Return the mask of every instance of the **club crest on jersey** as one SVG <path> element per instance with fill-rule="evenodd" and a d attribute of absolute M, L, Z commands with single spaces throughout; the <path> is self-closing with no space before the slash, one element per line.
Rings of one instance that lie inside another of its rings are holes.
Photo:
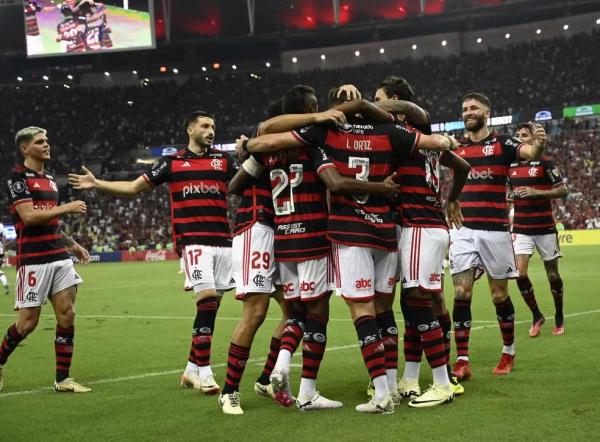
<path fill-rule="evenodd" d="M 482 153 L 486 156 L 490 156 L 494 155 L 495 151 L 495 146 L 491 145 L 485 145 L 482 149 Z"/>
<path fill-rule="evenodd" d="M 538 173 L 538 168 L 534 167 L 531 167 L 528 172 L 530 177 L 536 177 Z"/>
<path fill-rule="evenodd" d="M 213 169 L 221 171 L 222 169 L 223 171 L 223 160 L 221 159 L 215 158 L 211 160 L 211 167 L 213 167 Z"/>

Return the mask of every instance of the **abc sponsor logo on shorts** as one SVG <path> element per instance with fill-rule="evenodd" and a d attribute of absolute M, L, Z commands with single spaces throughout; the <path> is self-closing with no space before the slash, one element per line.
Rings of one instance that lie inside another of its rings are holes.
<path fill-rule="evenodd" d="M 432 273 L 431 275 L 430 273 L 429 282 L 432 283 L 441 282 L 441 274 L 439 273 Z"/>
<path fill-rule="evenodd" d="M 314 291 L 316 286 L 315 282 L 313 281 L 302 281 L 300 284 L 300 291 L 303 292 Z"/>
<path fill-rule="evenodd" d="M 284 293 L 290 293 L 294 292 L 294 287 L 293 283 L 287 283 L 289 284 L 284 284 L 282 285 L 282 289 Z"/>
<path fill-rule="evenodd" d="M 355 288 L 360 290 L 364 290 L 371 289 L 372 287 L 372 281 L 371 279 L 367 279 L 361 278 L 355 282 Z"/>
<path fill-rule="evenodd" d="M 475 180 L 479 179 L 484 180 L 492 180 L 493 178 L 493 172 L 490 167 L 486 170 L 471 170 L 471 171 L 468 176 L 468 179 Z"/>
<path fill-rule="evenodd" d="M 207 193 L 215 194 L 219 194 L 219 188 L 217 184 L 208 185 L 203 182 L 198 183 L 200 184 L 194 184 L 190 183 L 183 188 L 183 198 L 187 197 L 188 195 L 201 194 L 209 194 Z"/>

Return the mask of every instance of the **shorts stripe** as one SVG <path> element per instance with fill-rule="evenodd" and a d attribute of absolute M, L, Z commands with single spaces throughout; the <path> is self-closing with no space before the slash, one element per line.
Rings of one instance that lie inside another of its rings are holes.
<path fill-rule="evenodd" d="M 411 280 L 415 280 L 415 265 L 416 255 L 415 251 L 416 241 L 416 231 L 418 230 L 413 228 L 412 231 L 411 245 L 410 264 L 410 271 L 409 275 Z"/>
<path fill-rule="evenodd" d="M 250 235 L 251 229 L 244 232 L 243 256 L 243 282 L 246 287 L 248 285 L 249 277 L 250 252 Z"/>
<path fill-rule="evenodd" d="M 414 279 L 418 280 L 419 279 L 420 269 L 420 260 L 421 240 L 422 230 L 421 228 L 417 228 L 417 247 L 416 251 L 417 255 L 416 264 L 416 274 Z"/>
<path fill-rule="evenodd" d="M 186 253 L 186 249 L 188 248 L 184 248 L 183 254 L 184 253 L 183 259 L 184 261 L 185 271 L 187 279 L 191 281 L 191 275 L 189 269 L 188 258 L 188 254 Z"/>

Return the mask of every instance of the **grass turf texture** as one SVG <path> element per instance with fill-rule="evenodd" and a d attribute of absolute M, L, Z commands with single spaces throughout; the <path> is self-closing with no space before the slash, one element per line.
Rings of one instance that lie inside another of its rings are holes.
<path fill-rule="evenodd" d="M 353 410 L 355 405 L 364 401 L 367 377 L 346 306 L 340 299 L 332 298 L 328 349 L 320 373 L 318 388 L 325 396 L 344 402 L 344 409 L 304 413 L 278 407 L 268 399 L 258 397 L 251 391 L 267 354 L 270 336 L 278 318 L 278 307 L 273 303 L 269 317 L 257 335 L 241 387 L 244 416 L 224 416 L 217 406 L 217 398 L 179 388 L 179 375 L 185 365 L 189 348 L 194 306 L 192 294 L 181 292 L 182 281 L 177 262 L 153 263 L 94 264 L 78 268 L 85 281 L 77 301 L 76 345 L 72 374 L 78 381 L 93 387 L 93 392 L 85 395 L 57 394 L 51 390 L 54 372 L 53 340 L 55 323 L 50 305 L 45 306 L 38 328 L 15 351 L 5 367 L 5 389 L 0 395 L 0 440 L 189 440 L 194 437 L 206 440 L 286 440 L 302 438 L 308 440 L 372 440 L 376 438 L 444 440 L 581 440 L 600 436 L 598 326 L 600 311 L 596 274 L 600 247 L 569 247 L 559 265 L 565 284 L 566 335 L 551 337 L 554 307 L 542 265 L 537 256 L 531 260 L 530 273 L 540 307 L 548 319 L 538 339 L 529 338 L 530 314 L 513 281 L 509 286 L 517 312 L 516 343 L 517 355 L 514 373 L 500 378 L 490 374 L 501 352 L 501 338 L 485 280 L 477 283 L 473 306 L 474 329 L 471 340 L 473 380 L 465 383 L 466 393 L 451 404 L 429 409 L 410 409 L 404 404 L 391 416 L 364 416 Z M 212 361 L 217 381 L 223 385 L 227 347 L 242 306 L 230 293 L 225 296 L 217 321 Z M 13 296 L 0 296 L 0 334 L 13 322 Z M 427 362 L 422 363 L 422 389 L 432 381 Z M 297 392 L 300 368 L 293 367 L 292 388 Z M 14 290 L 14 268 L 6 271 Z M 452 297 L 449 283 L 445 292 L 450 306 Z M 302 358 L 295 356 L 293 363 L 300 364 Z"/>

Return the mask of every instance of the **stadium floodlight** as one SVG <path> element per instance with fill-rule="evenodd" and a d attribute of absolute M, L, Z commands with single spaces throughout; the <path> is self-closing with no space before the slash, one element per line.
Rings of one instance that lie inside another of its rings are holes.
<path fill-rule="evenodd" d="M 271 63 L 267 61 L 265 64 L 265 65 L 267 68 L 271 67 Z"/>
<path fill-rule="evenodd" d="M 179 72 L 180 71 L 176 68 L 173 68 L 172 71 L 174 74 L 178 74 Z"/>
<path fill-rule="evenodd" d="M 42 77 L 44 81 L 48 81 L 49 79 L 50 78 L 46 75 L 42 75 L 44 76 Z"/>
<path fill-rule="evenodd" d="M 237 70 L 237 66 L 234 64 L 233 66 L 232 64 L 232 69 L 235 70 Z"/>
<path fill-rule="evenodd" d="M 542 33 L 540 32 L 542 32 L 540 28 L 539 27 L 536 31 L 536 35 L 537 33 L 538 35 Z"/>
<path fill-rule="evenodd" d="M 357 49 L 354 53 L 354 54 L 356 57 L 360 56 L 360 51 L 358 50 Z"/>
<path fill-rule="evenodd" d="M 64 88 L 69 89 L 70 89 L 70 86 L 67 84 L 63 84 Z"/>
<path fill-rule="evenodd" d="M 417 45 L 415 44 L 412 45 L 412 50 L 416 50 L 417 49 Z"/>
<path fill-rule="evenodd" d="M 482 38 L 480 37 L 478 37 L 476 41 L 478 44 L 482 43 Z"/>
<path fill-rule="evenodd" d="M 138 71 L 137 70 L 133 70 L 132 73 L 133 75 L 137 75 L 138 73 Z"/>
<path fill-rule="evenodd" d="M 447 41 L 445 40 L 444 39 L 441 43 L 442 46 L 446 46 L 447 45 Z"/>
<path fill-rule="evenodd" d="M 110 77 L 111 74 L 109 73 L 111 72 L 105 71 L 104 74 L 106 77 Z"/>
<path fill-rule="evenodd" d="M 563 25 L 563 30 L 565 30 L 565 31 L 569 29 L 569 25 L 568 24 L 564 24 L 566 25 Z"/>
<path fill-rule="evenodd" d="M 325 54 L 321 54 L 320 57 L 320 59 L 324 61 L 325 59 L 326 61 L 326 56 Z"/>
<path fill-rule="evenodd" d="M 206 70 L 208 69 L 204 66 L 202 66 L 201 70 L 204 72 L 208 71 Z"/>
<path fill-rule="evenodd" d="M 73 80 L 73 76 L 70 74 L 68 74 L 67 77 L 69 80 Z"/>
<path fill-rule="evenodd" d="M 49 85 L 45 85 L 45 88 L 48 89 L 49 89 Z"/>
<path fill-rule="evenodd" d="M 595 23 L 600 25 L 600 19 L 599 17 L 596 21 L 597 22 Z"/>
<path fill-rule="evenodd" d="M 505 36 L 506 39 L 510 39 L 511 35 L 510 33 L 506 33 Z"/>
<path fill-rule="evenodd" d="M 18 82 L 22 82 L 23 81 L 23 77 L 19 76 L 18 75 L 17 80 Z"/>
<path fill-rule="evenodd" d="M 383 47 L 379 49 L 379 53 L 382 54 L 386 53 L 385 52 L 385 47 L 384 49 Z"/>
<path fill-rule="evenodd" d="M 293 63 L 297 63 L 298 60 L 297 57 L 293 57 L 292 60 Z"/>

